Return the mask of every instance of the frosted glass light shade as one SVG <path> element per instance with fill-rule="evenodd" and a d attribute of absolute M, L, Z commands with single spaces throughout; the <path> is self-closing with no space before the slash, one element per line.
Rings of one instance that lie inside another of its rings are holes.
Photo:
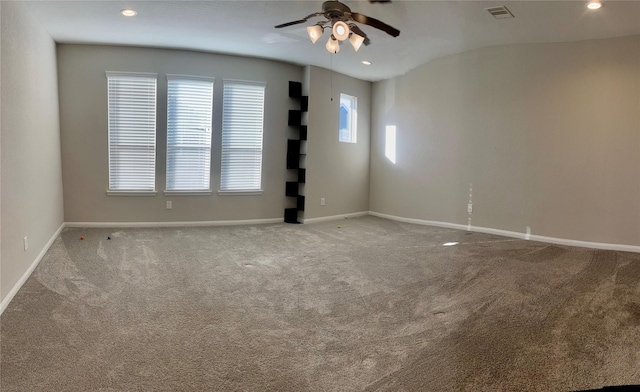
<path fill-rule="evenodd" d="M 313 44 L 315 44 L 318 39 L 319 39 L 323 32 L 323 28 L 318 25 L 314 25 L 312 26 L 307 27 L 308 34 L 310 39 Z"/>
<path fill-rule="evenodd" d="M 331 53 L 338 53 L 340 49 L 339 46 L 339 42 L 332 36 L 331 36 L 328 41 L 326 45 L 326 49 Z"/>
<path fill-rule="evenodd" d="M 353 47 L 356 52 L 359 50 L 364 41 L 364 38 L 358 34 L 352 33 L 349 39 L 349 40 Z"/>
<path fill-rule="evenodd" d="M 344 22 L 340 21 L 333 23 L 333 27 L 332 32 L 335 37 L 337 40 L 342 41 L 346 40 L 349 36 L 349 32 L 350 32 L 348 25 Z"/>

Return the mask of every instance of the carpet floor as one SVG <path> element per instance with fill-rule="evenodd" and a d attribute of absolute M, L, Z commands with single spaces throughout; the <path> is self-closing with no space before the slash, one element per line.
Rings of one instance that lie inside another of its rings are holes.
<path fill-rule="evenodd" d="M 0 391 L 528 391 L 568 391 L 600 388 L 605 385 L 640 384 L 640 254 L 567 247 L 447 229 L 401 223 L 373 217 L 303 225 L 273 225 L 190 228 L 116 229 L 64 229 L 0 319 Z M 447 242 L 460 242 L 454 246 L 441 246 Z"/>

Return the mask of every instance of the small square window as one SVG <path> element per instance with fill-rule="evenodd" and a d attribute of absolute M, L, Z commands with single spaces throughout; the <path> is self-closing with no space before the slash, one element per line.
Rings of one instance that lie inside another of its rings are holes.
<path fill-rule="evenodd" d="M 352 143 L 356 143 L 357 115 L 357 98 L 355 97 L 344 94 L 340 94 L 340 103 L 339 138 L 339 142 Z"/>

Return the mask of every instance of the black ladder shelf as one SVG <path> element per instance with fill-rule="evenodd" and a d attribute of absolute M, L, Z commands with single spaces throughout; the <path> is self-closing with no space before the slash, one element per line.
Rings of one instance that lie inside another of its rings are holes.
<path fill-rule="evenodd" d="M 304 211 L 305 201 L 305 196 L 300 194 L 299 185 L 306 182 L 306 169 L 300 167 L 300 159 L 303 154 L 301 152 L 301 142 L 307 140 L 307 126 L 302 124 L 302 113 L 308 111 L 308 97 L 302 95 L 302 84 L 298 82 L 289 81 L 289 97 L 299 100 L 300 105 L 300 109 L 293 110 L 289 110 L 288 117 L 288 126 L 299 130 L 299 139 L 288 139 L 287 144 L 287 153 L 286 166 L 287 170 L 297 170 L 297 181 L 286 181 L 285 194 L 288 197 L 295 198 L 296 207 L 289 208 L 285 208 L 284 222 L 289 223 L 300 223 L 298 220 L 298 211 Z"/>

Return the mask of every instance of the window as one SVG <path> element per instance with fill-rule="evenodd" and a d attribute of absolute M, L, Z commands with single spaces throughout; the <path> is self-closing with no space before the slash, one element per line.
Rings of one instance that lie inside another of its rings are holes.
<path fill-rule="evenodd" d="M 156 109 L 157 74 L 107 72 L 108 88 L 108 128 L 109 150 L 109 191 L 120 192 L 155 192 Z"/>
<path fill-rule="evenodd" d="M 262 151 L 265 83 L 224 80 L 222 139 L 221 177 L 221 191 L 260 191 L 261 185 Z"/>
<path fill-rule="evenodd" d="M 356 143 L 357 115 L 357 98 L 355 97 L 344 94 L 340 94 L 340 111 L 339 134 L 339 142 Z"/>
<path fill-rule="evenodd" d="M 396 164 L 396 127 L 397 126 L 393 125 L 386 126 L 385 145 L 385 155 L 392 163 Z"/>
<path fill-rule="evenodd" d="M 213 79 L 209 79 L 174 75 L 167 75 L 167 166 L 166 191 L 210 191 L 210 173 L 211 151 L 213 87 Z"/>

